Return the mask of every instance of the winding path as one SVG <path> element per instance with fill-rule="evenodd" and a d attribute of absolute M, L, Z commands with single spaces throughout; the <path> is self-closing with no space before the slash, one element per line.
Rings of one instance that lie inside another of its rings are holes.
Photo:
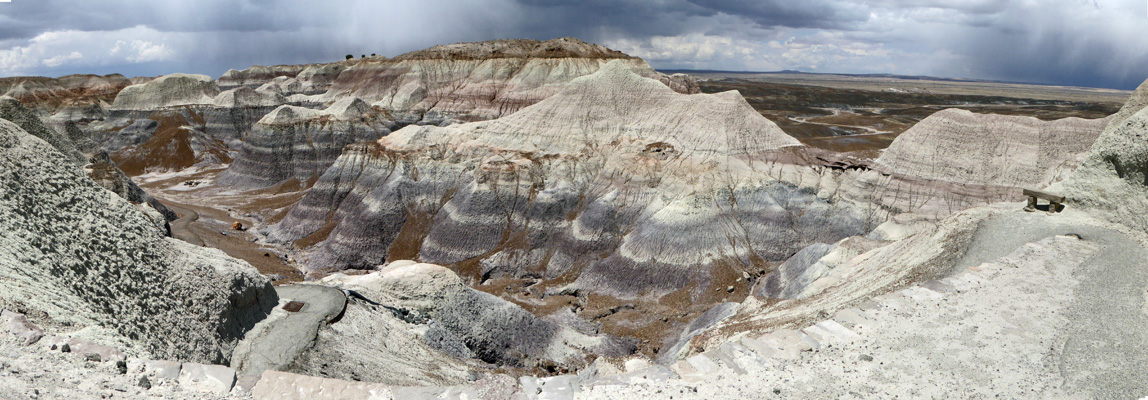
<path fill-rule="evenodd" d="M 182 217 L 170 223 L 171 232 L 173 237 L 198 246 L 206 246 L 204 240 L 190 229 L 190 225 L 198 220 L 200 217 L 199 213 L 191 209 L 171 205 L 169 202 L 166 205 L 181 215 Z"/>

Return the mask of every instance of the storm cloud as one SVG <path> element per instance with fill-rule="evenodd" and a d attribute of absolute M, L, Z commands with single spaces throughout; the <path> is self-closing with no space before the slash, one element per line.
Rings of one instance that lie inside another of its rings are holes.
<path fill-rule="evenodd" d="M 657 68 L 772 71 L 785 69 L 815 72 L 883 73 L 988 79 L 1131 89 L 1148 77 L 1148 36 L 1142 33 L 1148 21 L 1148 7 L 1143 0 L 802 0 L 590 0 L 584 1 L 532 0 L 428 0 L 422 1 L 316 0 L 137 0 L 109 1 L 16 0 L 0 4 L 0 76 L 119 72 L 128 75 L 157 75 L 182 71 L 218 76 L 228 69 L 260 64 L 308 63 L 339 60 L 346 54 L 377 54 L 391 56 L 437 44 L 503 38 L 547 39 L 571 36 L 605 45 L 646 59 Z"/>

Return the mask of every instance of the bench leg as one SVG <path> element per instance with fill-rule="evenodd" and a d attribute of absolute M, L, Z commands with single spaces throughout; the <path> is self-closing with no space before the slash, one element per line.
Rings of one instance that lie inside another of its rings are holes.
<path fill-rule="evenodd" d="M 1062 205 L 1058 203 L 1054 202 L 1050 202 L 1049 211 L 1049 212 L 1056 213 L 1060 212 Z"/>
<path fill-rule="evenodd" d="M 1028 204 L 1024 209 L 1024 211 L 1031 212 L 1036 210 L 1037 201 L 1036 197 L 1032 196 L 1029 196 L 1028 203 Z"/>

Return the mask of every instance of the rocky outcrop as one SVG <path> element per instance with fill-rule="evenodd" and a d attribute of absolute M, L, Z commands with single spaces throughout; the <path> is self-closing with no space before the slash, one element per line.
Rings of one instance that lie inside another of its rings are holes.
<path fill-rule="evenodd" d="M 114 111 L 150 111 L 179 106 L 200 105 L 212 105 L 216 96 L 220 95 L 220 89 L 210 77 L 204 75 L 172 74 L 157 78 L 144 84 L 133 85 L 125 88 L 117 95 L 110 109 Z"/>
<path fill-rule="evenodd" d="M 1148 131 L 1148 81 L 1137 89 L 1128 102 L 1113 118 L 1091 148 L 1082 164 L 1063 182 L 1053 187 L 1053 191 L 1058 191 L 1067 196 L 1072 206 L 1081 206 L 1095 210 L 1115 222 L 1127 225 L 1136 229 L 1148 231 L 1148 144 L 1145 139 Z"/>
<path fill-rule="evenodd" d="M 73 122 L 69 121 L 65 123 L 64 122 L 62 130 L 65 136 L 74 144 L 78 151 L 85 154 L 91 154 L 97 151 L 98 147 L 89 134 L 86 133 Z"/>
<path fill-rule="evenodd" d="M 1113 115 L 1110 124 L 1116 125 L 1121 124 L 1148 106 L 1148 81 L 1145 81 L 1134 91 L 1125 104 L 1117 113 Z"/>
<path fill-rule="evenodd" d="M 226 362 L 236 342 L 277 303 L 269 282 L 246 263 L 229 257 L 217 250 L 200 248 L 166 237 L 126 200 L 101 187 L 73 167 L 58 150 L 7 121 L 0 121 L 0 226 L 0 296 L 7 304 L 20 304 L 22 309 L 36 310 L 59 324 L 106 327 L 155 356 L 206 362 Z"/>
<path fill-rule="evenodd" d="M 338 101 L 323 111 L 293 106 L 282 106 L 262 117 L 243 142 L 240 154 L 226 171 L 218 177 L 216 183 L 246 188 L 265 187 L 289 179 L 306 181 L 319 176 L 338 158 L 344 146 L 356 142 L 376 140 L 390 133 L 390 128 L 394 126 L 385 113 L 379 112 L 361 100 L 352 98 Z"/>
<path fill-rule="evenodd" d="M 12 97 L 0 96 L 0 118 L 10 121 L 21 127 L 24 131 L 45 141 L 64 155 L 73 164 L 82 164 L 87 160 L 76 148 L 74 143 L 65 136 L 48 127 L 31 111 L 24 107 L 20 101 Z"/>
<path fill-rule="evenodd" d="M 316 342 L 295 361 L 293 371 L 317 375 L 321 370 L 326 376 L 402 385 L 447 385 L 465 383 L 470 370 L 481 369 L 484 364 L 533 370 L 572 370 L 585 365 L 596 356 L 618 356 L 631 353 L 635 347 L 633 342 L 600 335 L 582 333 L 535 316 L 521 307 L 492 295 L 469 288 L 453 271 L 436 265 L 398 262 L 377 272 L 359 276 L 335 275 L 323 280 L 323 284 L 336 286 L 352 293 L 345 315 L 337 323 L 321 328 Z M 374 336 L 365 336 L 355 332 L 391 332 L 385 345 Z"/>
<path fill-rule="evenodd" d="M 758 285 L 754 294 L 765 297 L 782 298 L 793 298 L 795 293 L 823 273 L 824 268 L 819 268 L 818 262 L 837 247 L 831 244 L 817 243 L 803 249 L 779 266 Z"/>
<path fill-rule="evenodd" d="M 445 122 L 487 120 L 507 115 L 555 94 L 574 78 L 591 74 L 610 61 L 620 60 L 630 69 L 644 76 L 658 79 L 680 92 L 697 93 L 697 83 L 685 76 L 670 77 L 655 71 L 644 61 L 604 47 L 569 38 L 562 38 L 543 42 L 531 40 L 504 40 L 436 46 L 428 49 L 401 55 L 392 59 L 372 58 L 361 60 L 340 73 L 327 92 L 319 98 L 327 102 L 347 97 L 356 97 L 393 112 L 399 121 L 438 124 Z"/>

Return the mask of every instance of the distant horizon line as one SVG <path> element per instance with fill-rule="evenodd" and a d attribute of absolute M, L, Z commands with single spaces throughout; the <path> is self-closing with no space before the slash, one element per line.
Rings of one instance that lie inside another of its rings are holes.
<path fill-rule="evenodd" d="M 725 74 L 770 75 L 790 74 L 874 78 L 890 78 L 904 80 L 936 81 L 942 82 L 992 83 L 1026 85 L 1104 90 L 1132 93 L 1135 89 L 1122 89 L 1106 87 L 1068 85 L 1063 84 L 969 78 L 942 77 L 926 75 L 906 75 L 887 73 L 864 73 L 809 72 L 798 70 L 757 71 L 743 70 L 699 69 L 667 68 L 658 68 L 653 69 L 661 73 Z M 43 75 L 14 75 L 8 76 L 0 75 L 0 80 L 18 78 L 39 78 L 58 79 L 70 76 L 103 76 L 120 75 L 127 79 L 142 78 L 157 78 L 161 76 L 181 73 L 207 76 L 214 80 L 218 80 L 223 74 L 218 77 L 212 74 L 189 72 L 173 72 L 168 74 L 131 76 L 117 72 L 105 74 L 94 73 L 74 73 L 55 76 Z M 248 67 L 261 66 L 273 67 L 278 66 L 316 64 L 326 64 L 322 62 L 293 64 L 288 63 L 264 65 L 260 64 L 254 64 Z"/>
<path fill-rule="evenodd" d="M 724 74 L 771 75 L 790 74 L 813 75 L 824 75 L 854 77 L 885 78 L 891 78 L 905 80 L 925 80 L 946 82 L 995 83 L 1042 86 L 1106 90 L 1132 93 L 1136 89 L 1122 89 L 1088 86 L 1079 86 L 1049 83 L 1014 81 L 985 79 L 941 77 L 925 75 L 905 75 L 886 73 L 870 73 L 866 74 L 854 73 L 810 72 L 795 70 L 761 71 L 751 71 L 696 69 L 666 68 L 654 68 L 657 72 L 668 73 L 699 73 Z"/>

